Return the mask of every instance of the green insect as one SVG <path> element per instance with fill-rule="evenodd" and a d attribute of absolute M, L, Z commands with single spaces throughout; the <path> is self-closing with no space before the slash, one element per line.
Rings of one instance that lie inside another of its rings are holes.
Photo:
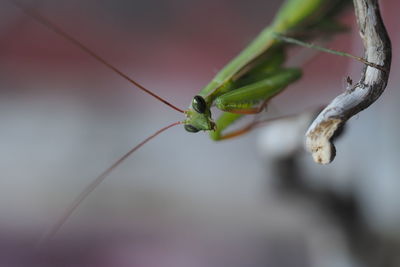
<path fill-rule="evenodd" d="M 256 122 L 236 131 L 223 135 L 223 131 L 244 115 L 260 113 L 265 107 L 268 101 L 301 77 L 301 70 L 297 68 L 284 68 L 286 50 L 290 47 L 286 41 L 279 37 L 287 35 L 314 37 L 304 33 L 313 33 L 321 33 L 327 25 L 335 25 L 334 16 L 350 1 L 342 0 L 338 1 L 308 0 L 292 0 L 285 2 L 270 26 L 266 28 L 236 57 L 221 70 L 206 87 L 201 90 L 193 99 L 189 109 L 185 111 L 186 118 L 183 122 L 185 129 L 189 132 L 210 131 L 210 137 L 214 140 L 220 140 L 234 137 L 250 131 Z M 213 105 L 224 113 L 214 122 L 210 110 Z"/>
<path fill-rule="evenodd" d="M 237 56 L 222 69 L 192 100 L 187 110 L 180 109 L 149 90 L 129 77 L 50 21 L 34 10 L 27 8 L 15 1 L 11 1 L 26 13 L 74 44 L 106 66 L 145 92 L 178 111 L 185 114 L 185 119 L 162 128 L 132 149 L 99 176 L 83 190 L 60 219 L 45 236 L 45 240 L 56 233 L 69 216 L 79 205 L 109 174 L 113 170 L 134 152 L 150 140 L 162 132 L 176 125 L 183 124 L 186 131 L 191 132 L 208 131 L 212 140 L 220 140 L 234 137 L 245 133 L 252 129 L 257 124 L 257 120 L 241 129 L 228 133 L 224 131 L 244 115 L 260 113 L 271 99 L 301 77 L 301 70 L 297 68 L 288 68 L 284 66 L 286 53 L 290 46 L 290 42 L 295 44 L 296 40 L 291 38 L 311 39 L 318 36 L 330 36 L 343 30 L 335 20 L 335 16 L 349 4 L 351 0 L 287 0 L 280 9 L 271 25 L 267 27 Z M 213 120 L 211 110 L 214 106 L 223 112 L 218 119 Z"/>

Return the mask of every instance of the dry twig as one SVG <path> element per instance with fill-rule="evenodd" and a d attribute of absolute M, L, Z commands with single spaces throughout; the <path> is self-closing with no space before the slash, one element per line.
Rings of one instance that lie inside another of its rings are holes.
<path fill-rule="evenodd" d="M 354 0 L 355 12 L 360 33 L 365 50 L 365 59 L 369 62 L 382 66 L 383 70 L 365 65 L 363 69 L 360 81 L 353 86 L 349 86 L 345 92 L 335 98 L 318 116 L 309 128 L 306 134 L 306 147 L 312 154 L 314 161 L 321 164 L 328 164 L 335 158 L 335 148 L 332 139 L 340 130 L 348 119 L 369 106 L 378 99 L 386 87 L 389 75 L 391 62 L 391 43 L 381 17 L 378 2 L 377 0 Z"/>

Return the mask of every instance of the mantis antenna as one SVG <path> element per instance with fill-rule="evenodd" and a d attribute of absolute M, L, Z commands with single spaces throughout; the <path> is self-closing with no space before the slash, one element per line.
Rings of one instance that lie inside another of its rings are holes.
<path fill-rule="evenodd" d="M 137 82 L 108 62 L 103 58 L 91 50 L 81 42 L 67 33 L 54 23 L 37 12 L 33 9 L 27 7 L 17 1 L 13 0 L 8 0 L 18 8 L 28 15 L 46 27 L 50 29 L 75 45 L 98 61 L 122 77 L 127 80 L 141 90 L 179 112 L 184 114 L 184 111 L 169 102 L 161 97 L 157 95 Z"/>
<path fill-rule="evenodd" d="M 86 198 L 90 193 L 94 191 L 101 182 L 108 177 L 110 173 L 122 163 L 131 155 L 148 142 L 163 132 L 174 126 L 183 123 L 179 121 L 162 128 L 151 135 L 134 147 L 121 157 L 102 173 L 89 183 L 73 201 L 58 220 L 45 233 L 40 239 L 37 245 L 39 246 L 56 234 L 62 226 L 72 214 Z M 91 50 L 81 42 L 67 33 L 54 23 L 37 12 L 33 9 L 27 7 L 15 0 L 10 0 L 11 3 L 28 15 L 46 27 L 50 29 L 75 45 L 102 64 L 125 79 L 138 88 L 148 94 L 170 107 L 179 112 L 184 113 L 184 111 L 146 88 L 144 86 L 137 82 L 108 62 L 103 58 Z"/>
<path fill-rule="evenodd" d="M 180 121 L 171 124 L 160 129 L 153 134 L 148 137 L 134 147 L 121 157 L 108 168 L 87 185 L 73 201 L 67 208 L 62 215 L 44 234 L 37 243 L 38 247 L 45 242 L 55 235 L 67 220 L 72 214 L 87 197 L 88 195 L 96 189 L 98 185 L 108 177 L 110 173 L 122 163 L 131 155 L 140 148 L 148 142 L 163 132 L 174 126 L 181 124 Z"/>

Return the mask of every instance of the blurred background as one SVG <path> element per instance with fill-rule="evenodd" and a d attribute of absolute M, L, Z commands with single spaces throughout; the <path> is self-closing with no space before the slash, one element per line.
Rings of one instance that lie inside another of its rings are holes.
<path fill-rule="evenodd" d="M 5 0 L 0 4 L 0 264 L 6 266 L 184 266 L 188 267 L 231 266 L 399 266 L 400 210 L 397 190 L 400 186 L 398 171 L 400 124 L 395 115 L 398 111 L 399 56 L 395 49 L 399 44 L 396 13 L 400 4 L 394 0 L 381 1 L 382 13 L 394 47 L 391 78 L 385 93 L 373 106 L 350 121 L 343 135 L 337 142 L 337 158 L 330 166 L 319 166 L 312 162 L 311 156 L 300 149 L 303 136 L 312 118 L 304 116 L 295 121 L 277 122 L 237 139 L 215 143 L 205 133 L 189 134 L 180 127 L 173 128 L 146 145 L 123 164 L 85 201 L 46 248 L 39 252 L 31 250 L 34 243 L 85 185 L 136 144 L 163 126 L 182 119 L 182 115 L 143 93 L 62 38 L 25 15 Z M 282 1 L 198 0 L 97 1 L 56 0 L 25 1 L 130 76 L 179 107 L 186 108 L 195 94 L 272 19 Z M 346 88 L 346 76 L 358 81 L 362 65 L 337 56 L 317 54 L 304 65 L 304 77 L 273 100 L 269 110 L 275 116 L 307 112 L 327 103 Z M 359 55 L 363 54 L 353 14 L 349 9 L 340 20 L 352 29 L 336 38 L 327 46 Z M 270 141 L 275 139 L 289 146 L 285 151 L 277 151 Z M 299 61 L 298 54 L 311 52 L 298 48 L 291 61 Z M 291 136 L 282 135 L 284 131 L 295 134 Z"/>

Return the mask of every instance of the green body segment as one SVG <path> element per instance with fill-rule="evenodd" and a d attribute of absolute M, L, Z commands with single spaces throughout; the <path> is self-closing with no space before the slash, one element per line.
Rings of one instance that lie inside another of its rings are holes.
<path fill-rule="evenodd" d="M 206 107 L 206 112 L 197 112 L 194 101 L 186 112 L 186 119 L 183 123 L 192 129 L 210 131 L 211 139 L 220 140 L 224 130 L 245 114 L 249 114 L 250 109 L 258 112 L 257 105 L 262 108 L 266 102 L 280 92 L 287 86 L 301 77 L 301 70 L 293 68 L 284 68 L 285 55 L 289 44 L 277 38 L 277 34 L 284 35 L 306 36 L 306 38 L 313 38 L 312 34 L 323 30 L 327 24 L 334 24 L 334 17 L 350 0 L 286 0 L 269 27 L 265 28 L 246 48 L 220 71 L 216 75 L 209 84 L 202 89 L 198 95 L 204 99 Z M 224 112 L 214 124 L 210 110 L 213 105 Z"/>
<path fill-rule="evenodd" d="M 270 49 L 274 45 L 278 45 L 279 41 L 274 37 L 275 32 L 284 35 L 289 32 L 294 30 L 320 9 L 324 3 L 333 0 L 287 0 L 279 11 L 271 25 L 263 30 L 245 49 L 222 69 L 205 88 L 200 91 L 199 95 L 205 97 L 207 101 L 212 102 L 215 97 L 220 93 L 218 88 L 232 80 L 237 79 L 241 73 L 248 65 L 253 63 L 259 57 Z M 309 22 L 306 24 L 310 24 L 313 22 Z"/>

